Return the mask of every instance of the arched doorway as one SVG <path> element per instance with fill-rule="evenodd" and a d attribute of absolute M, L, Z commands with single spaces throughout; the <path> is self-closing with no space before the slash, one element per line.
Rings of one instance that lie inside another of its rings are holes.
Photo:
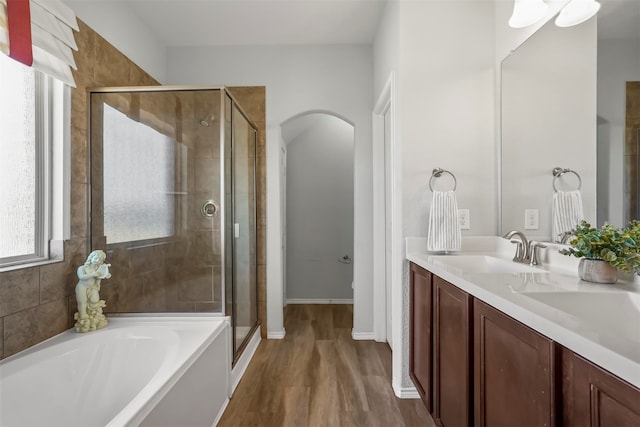
<path fill-rule="evenodd" d="M 330 112 L 305 112 L 282 123 L 281 175 L 283 250 L 284 303 L 353 303 L 354 200 L 354 125 Z"/>

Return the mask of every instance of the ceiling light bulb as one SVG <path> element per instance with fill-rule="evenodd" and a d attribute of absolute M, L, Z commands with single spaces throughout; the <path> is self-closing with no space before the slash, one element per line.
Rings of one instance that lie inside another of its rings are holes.
<path fill-rule="evenodd" d="M 549 7 L 543 0 L 515 0 L 513 13 L 508 23 L 511 28 L 524 28 L 537 22 L 545 16 Z"/>
<path fill-rule="evenodd" d="M 600 10 L 600 3 L 594 0 L 571 0 L 561 11 L 556 19 L 555 24 L 560 27 L 568 27 L 580 24 L 586 21 L 595 15 Z"/>

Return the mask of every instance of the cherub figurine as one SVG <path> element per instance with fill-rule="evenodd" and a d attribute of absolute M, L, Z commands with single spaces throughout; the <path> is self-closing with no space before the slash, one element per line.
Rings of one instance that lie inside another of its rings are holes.
<path fill-rule="evenodd" d="M 99 293 L 101 280 L 111 278 L 109 270 L 110 264 L 105 264 L 106 254 L 101 250 L 96 250 L 90 253 L 85 263 L 77 269 L 77 274 L 79 281 L 75 289 L 78 311 L 74 316 L 75 321 L 75 329 L 79 332 L 86 332 L 96 330 L 107 326 L 107 320 L 103 313 L 103 309 L 106 305 L 104 300 L 100 300 Z"/>

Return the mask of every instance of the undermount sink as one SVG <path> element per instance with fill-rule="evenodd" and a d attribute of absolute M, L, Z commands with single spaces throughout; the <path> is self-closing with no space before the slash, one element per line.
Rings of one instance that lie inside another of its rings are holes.
<path fill-rule="evenodd" d="M 640 294 L 629 292 L 564 292 L 523 292 L 522 294 L 545 304 L 565 313 L 569 314 L 594 325 L 599 325 L 610 328 L 630 339 L 640 342 Z"/>
<path fill-rule="evenodd" d="M 527 265 L 505 260 L 491 256 L 485 255 L 444 255 L 442 256 L 432 256 L 431 259 L 433 263 L 445 268 L 450 267 L 462 273 L 543 273 L 547 271 Z"/>

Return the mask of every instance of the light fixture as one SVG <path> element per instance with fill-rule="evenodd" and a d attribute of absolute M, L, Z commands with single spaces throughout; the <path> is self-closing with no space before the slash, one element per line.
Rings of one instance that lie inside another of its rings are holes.
<path fill-rule="evenodd" d="M 555 24 L 560 27 L 568 27 L 580 24 L 586 21 L 595 15 L 600 10 L 600 4 L 594 0 L 571 0 L 561 11 L 555 21 Z"/>
<path fill-rule="evenodd" d="M 537 22 L 545 16 L 549 7 L 543 0 L 515 0 L 513 13 L 508 23 L 511 28 L 524 28 Z"/>

